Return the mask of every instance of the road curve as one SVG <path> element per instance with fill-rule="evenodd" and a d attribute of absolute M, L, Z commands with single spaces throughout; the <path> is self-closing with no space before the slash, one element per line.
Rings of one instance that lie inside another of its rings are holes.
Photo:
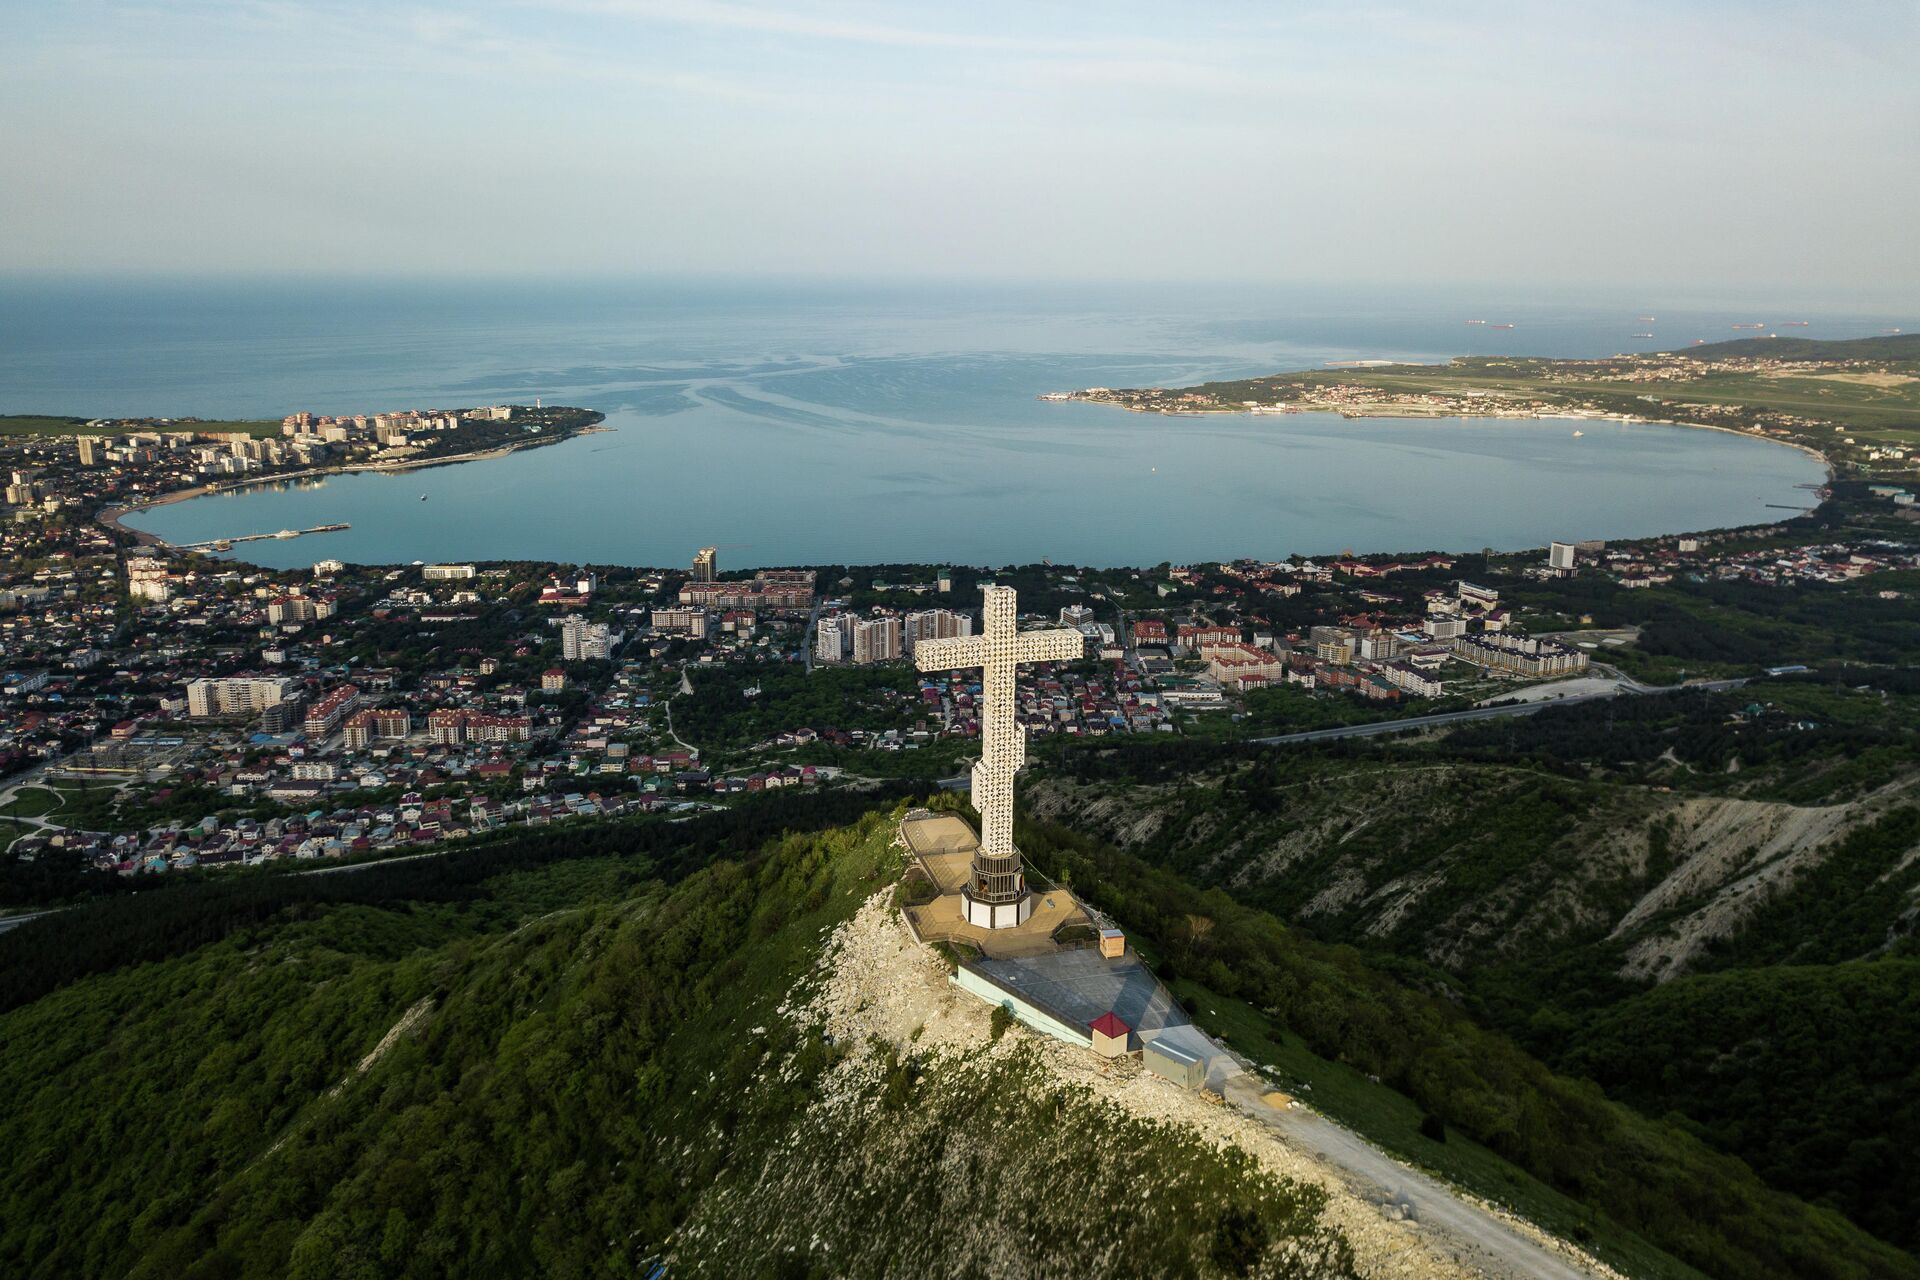
<path fill-rule="evenodd" d="M 1624 696 L 1643 696 L 1688 691 L 1717 692 L 1744 686 L 1748 679 L 1740 678 L 1662 687 L 1624 684 L 1615 692 L 1598 692 L 1542 701 L 1470 708 L 1456 711 L 1244 740 L 1253 745 L 1285 745 L 1404 733 L 1477 720 L 1537 714 L 1543 710 Z"/>
<path fill-rule="evenodd" d="M 0 917 L 0 934 L 35 920 L 55 914 L 65 908 L 56 908 L 25 914 Z"/>
<path fill-rule="evenodd" d="M 1379 1204 L 1396 1204 L 1425 1230 L 1441 1237 L 1462 1261 L 1482 1275 L 1509 1280 L 1591 1280 L 1597 1273 L 1537 1241 L 1494 1213 L 1432 1177 L 1394 1159 L 1354 1133 L 1307 1108 L 1277 1109 L 1260 1100 L 1266 1086 L 1256 1077 L 1241 1070 L 1225 1081 L 1221 1093 L 1238 1109 L 1262 1122 L 1293 1149 L 1311 1152 L 1342 1174 L 1360 1195 Z"/>

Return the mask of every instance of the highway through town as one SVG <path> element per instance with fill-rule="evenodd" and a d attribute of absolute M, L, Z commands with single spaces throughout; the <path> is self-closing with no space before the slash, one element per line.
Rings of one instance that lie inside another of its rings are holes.
<path fill-rule="evenodd" d="M 0 917 L 0 933 L 4 933 L 31 921 L 55 914 L 65 908 L 57 908 L 26 914 Z"/>
<path fill-rule="evenodd" d="M 1249 739 L 1250 743 L 1260 745 L 1291 745 L 1358 737 L 1369 737 L 1413 732 L 1473 721 L 1535 714 L 1547 709 L 1609 699 L 1620 696 L 1644 696 L 1688 691 L 1719 692 L 1743 686 L 1748 682 L 1745 677 L 1662 687 L 1643 685 L 1625 678 L 1610 690 L 1533 701 L 1474 707 L 1456 711 Z"/>

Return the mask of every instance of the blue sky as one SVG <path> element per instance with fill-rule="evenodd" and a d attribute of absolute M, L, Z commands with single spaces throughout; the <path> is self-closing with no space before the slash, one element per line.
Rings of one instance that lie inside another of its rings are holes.
<path fill-rule="evenodd" d="M 1430 4 L 705 3 L 701 0 L 401 0 L 388 4 L 237 0 L 57 4 L 1 0 L 0 269 L 484 273 L 672 271 L 1037 278 L 1759 286 L 1863 296 L 1920 291 L 1920 4 Z"/>

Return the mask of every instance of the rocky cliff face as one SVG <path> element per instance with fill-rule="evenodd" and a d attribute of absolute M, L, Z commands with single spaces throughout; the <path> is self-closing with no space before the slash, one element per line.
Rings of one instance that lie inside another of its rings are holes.
<path fill-rule="evenodd" d="M 1456 971 L 1574 945 L 1606 949 L 1622 978 L 1664 981 L 1689 971 L 1710 944 L 1736 936 L 1756 912 L 1826 862 L 1848 837 L 1920 797 L 1920 779 L 1907 778 L 1844 804 L 1800 806 L 1764 800 L 1687 796 L 1652 788 L 1570 780 L 1517 768 L 1450 764 L 1396 766 L 1369 764 L 1313 773 L 1296 782 L 1250 788 L 1231 768 L 1182 786 L 1082 783 L 1060 777 L 1041 778 L 1025 792 L 1030 811 L 1223 886 L 1327 937 L 1381 944 Z"/>

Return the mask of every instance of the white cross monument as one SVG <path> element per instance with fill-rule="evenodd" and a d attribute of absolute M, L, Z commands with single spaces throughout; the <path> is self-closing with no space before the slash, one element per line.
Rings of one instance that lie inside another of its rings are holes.
<path fill-rule="evenodd" d="M 983 633 L 976 636 L 920 640 L 915 647 L 916 666 L 923 671 L 978 667 L 983 671 L 982 756 L 971 769 L 971 799 L 981 818 L 981 836 L 968 884 L 960 896 L 966 921 L 987 928 L 1012 927 L 1025 922 L 1032 912 L 1032 901 L 1025 884 L 1020 855 L 1013 841 L 1013 780 L 1025 760 L 1025 730 L 1014 717 L 1015 672 L 1019 663 L 1076 660 L 1084 655 L 1084 637 L 1078 630 L 1016 631 L 1016 591 L 1008 586 L 987 586 L 985 594 Z"/>

